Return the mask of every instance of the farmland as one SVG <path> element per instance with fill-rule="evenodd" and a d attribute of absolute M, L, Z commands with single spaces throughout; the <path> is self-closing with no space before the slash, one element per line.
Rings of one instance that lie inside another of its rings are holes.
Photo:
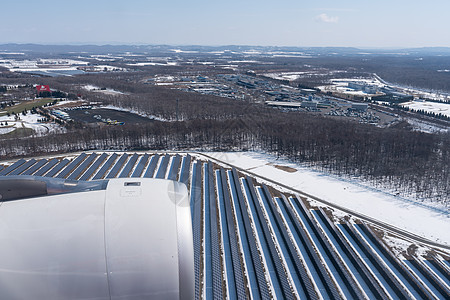
<path fill-rule="evenodd" d="M 9 113 L 10 114 L 19 114 L 23 112 L 24 110 L 28 111 L 36 107 L 41 107 L 47 104 L 52 103 L 56 100 L 55 99 L 47 98 L 41 98 L 43 99 L 38 99 L 19 103 L 10 107 L 5 108 L 4 111 L 0 111 L 0 116 L 3 116 Z"/>

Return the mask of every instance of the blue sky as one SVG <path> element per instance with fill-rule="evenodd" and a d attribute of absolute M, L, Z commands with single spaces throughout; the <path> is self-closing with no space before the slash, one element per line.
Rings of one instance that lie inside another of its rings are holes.
<path fill-rule="evenodd" d="M 450 0 L 431 0 L 425 1 L 407 0 L 307 0 L 280 0 L 276 1 L 260 0 L 229 0 L 225 1 L 203 0 L 182 1 L 178 0 L 130 0 L 124 1 L 91 0 L 61 1 L 49 0 L 16 0 L 3 2 L 0 7 L 0 43 L 84 44 L 104 44 L 108 43 L 131 44 L 214 45 L 232 45 L 314 46 L 403 47 L 450 46 Z"/>

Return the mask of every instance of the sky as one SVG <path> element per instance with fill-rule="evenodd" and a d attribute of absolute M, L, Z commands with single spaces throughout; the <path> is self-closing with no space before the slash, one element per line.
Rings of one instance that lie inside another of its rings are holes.
<path fill-rule="evenodd" d="M 15 0 L 3 2 L 0 7 L 0 43 L 79 44 L 146 44 L 193 45 L 233 45 L 323 47 L 397 48 L 410 47 L 450 47 L 450 0 L 314 0 L 229 0 L 225 1 L 209 0 L 79 0 L 73 1 L 57 0 Z"/>

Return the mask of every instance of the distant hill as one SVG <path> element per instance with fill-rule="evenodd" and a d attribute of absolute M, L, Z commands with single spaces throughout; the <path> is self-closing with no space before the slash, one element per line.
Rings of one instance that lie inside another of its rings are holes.
<path fill-rule="evenodd" d="M 234 45 L 213 46 L 195 45 L 53 45 L 31 44 L 0 44 L 0 52 L 18 52 L 49 53 L 56 54 L 74 52 L 88 52 L 92 54 L 117 53 L 132 52 L 132 53 L 155 52 L 169 52 L 175 49 L 186 51 L 208 52 L 213 51 L 227 51 L 241 52 L 254 50 L 258 52 L 272 52 L 276 51 L 295 52 L 303 52 L 314 55 L 342 55 L 344 56 L 355 55 L 439 55 L 450 56 L 450 47 L 429 47 L 417 48 L 389 49 L 385 48 L 373 49 L 366 49 L 351 47 L 316 47 L 264 46 Z M 258 53 L 253 54 L 258 55 Z"/>

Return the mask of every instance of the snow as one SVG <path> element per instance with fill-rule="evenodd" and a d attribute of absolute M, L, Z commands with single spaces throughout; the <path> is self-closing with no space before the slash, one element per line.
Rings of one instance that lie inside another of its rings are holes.
<path fill-rule="evenodd" d="M 369 94 L 363 91 L 360 91 L 354 90 L 350 88 L 339 86 L 337 86 L 336 89 L 337 91 L 348 94 L 360 96 L 366 96 Z"/>
<path fill-rule="evenodd" d="M 165 122 L 169 120 L 167 120 L 162 118 L 160 118 L 154 115 L 151 115 L 137 111 L 137 110 L 119 107 L 118 107 L 111 105 L 107 105 L 105 106 L 101 106 L 101 108 L 109 109 L 114 110 L 127 112 L 131 113 L 147 118 L 154 120 Z"/>
<path fill-rule="evenodd" d="M 43 72 L 60 71 L 76 71 L 78 66 L 83 65 L 87 65 L 88 62 L 78 60 L 64 59 L 42 59 L 38 60 L 0 60 L 0 66 L 8 68 L 12 72 L 28 72 L 39 71 Z"/>
<path fill-rule="evenodd" d="M 292 81 L 300 78 L 306 74 L 311 74 L 311 72 L 307 71 L 309 72 L 291 72 L 273 73 L 268 73 L 264 74 L 264 76 L 275 79 L 280 80 L 287 80 Z"/>
<path fill-rule="evenodd" d="M 13 68 L 9 70 L 12 72 L 30 72 L 39 71 L 43 72 L 60 71 L 74 71 L 78 70 L 77 67 L 73 67 L 57 68 L 34 68 L 30 66 L 29 67 L 17 68 Z"/>
<path fill-rule="evenodd" d="M 190 51 L 178 49 L 172 49 L 170 50 L 176 53 L 200 53 L 197 51 Z"/>
<path fill-rule="evenodd" d="M 445 133 L 449 131 L 449 128 L 445 126 L 441 126 L 423 120 L 415 119 L 404 119 L 413 127 L 413 131 L 414 130 L 432 134 L 435 133 Z"/>
<path fill-rule="evenodd" d="M 88 65 L 89 63 L 85 61 L 68 59 L 41 59 L 37 61 L 37 63 L 42 64 L 63 65 Z"/>
<path fill-rule="evenodd" d="M 13 131 L 18 128 L 28 128 L 32 129 L 37 136 L 42 136 L 54 132 L 61 132 L 65 130 L 64 127 L 54 123 L 41 123 L 37 121 L 43 117 L 38 114 L 34 114 L 28 113 L 26 116 L 20 115 L 20 120 L 15 121 L 13 117 L 3 116 L 0 117 L 0 122 L 4 122 L 7 121 L 9 126 L 12 125 L 12 127 L 2 128 L 0 126 L 0 134 L 5 134 Z"/>
<path fill-rule="evenodd" d="M 242 51 L 243 54 L 254 55 L 259 55 L 263 54 L 263 52 L 256 50 L 251 49 L 251 50 L 246 51 Z"/>
<path fill-rule="evenodd" d="M 359 182 L 345 180 L 282 160 L 266 154 L 250 152 L 210 152 L 205 154 L 223 162 L 227 163 L 266 178 L 327 201 L 404 230 L 445 245 L 450 245 L 450 218 L 448 210 L 444 208 L 434 207 L 396 196 L 383 191 L 378 191 Z M 296 172 L 288 172 L 278 169 L 273 165 L 282 165 L 296 169 Z"/>
<path fill-rule="evenodd" d="M 314 56 L 304 55 L 298 55 L 282 54 L 275 54 L 271 56 L 274 57 L 281 57 L 298 58 L 311 58 Z"/>
<path fill-rule="evenodd" d="M 163 63 L 151 62 L 142 62 L 138 63 L 131 63 L 126 65 L 133 66 L 175 66 L 179 64 L 176 62 L 167 62 Z"/>
<path fill-rule="evenodd" d="M 2 51 L 1 53 L 0 51 L 0 55 L 25 55 L 25 53 L 21 52 L 6 52 Z"/>
<path fill-rule="evenodd" d="M 56 105 L 53 105 L 53 108 L 58 108 L 67 104 L 70 104 L 75 103 L 80 101 L 78 100 L 61 100 L 63 101 L 59 101 Z"/>
<path fill-rule="evenodd" d="M 13 127 L 0 127 L 0 135 L 5 134 L 6 134 L 15 130 L 17 128 Z"/>
<path fill-rule="evenodd" d="M 88 66 L 89 69 L 95 72 L 101 72 L 105 71 L 109 72 L 114 71 L 127 71 L 127 69 L 113 66 L 107 65 L 97 65 L 93 66 Z"/>
<path fill-rule="evenodd" d="M 227 62 L 231 64 L 236 63 L 260 63 L 259 61 L 253 60 L 231 60 L 233 61 L 229 61 Z"/>
<path fill-rule="evenodd" d="M 94 92 L 98 92 L 111 95 L 124 95 L 125 93 L 112 89 L 102 89 L 96 86 L 92 85 L 85 85 L 81 87 L 84 88 L 86 90 Z"/>
<path fill-rule="evenodd" d="M 395 255 L 397 257 L 401 260 L 407 259 L 403 256 L 403 252 L 407 252 L 407 250 L 412 244 L 412 242 L 392 236 L 388 235 L 384 235 L 383 239 L 388 245 L 392 251 Z M 427 251 L 431 250 L 428 248 L 421 247 L 419 248 L 424 249 Z"/>
<path fill-rule="evenodd" d="M 175 77 L 173 76 L 157 76 L 155 79 L 155 81 L 160 82 L 171 82 L 175 81 Z"/>
<path fill-rule="evenodd" d="M 430 112 L 438 114 L 442 114 L 447 116 L 450 117 L 450 103 L 441 103 L 426 101 L 413 101 L 409 102 L 406 102 L 401 104 L 402 106 L 407 107 L 414 110 L 423 110 L 427 112 Z"/>

